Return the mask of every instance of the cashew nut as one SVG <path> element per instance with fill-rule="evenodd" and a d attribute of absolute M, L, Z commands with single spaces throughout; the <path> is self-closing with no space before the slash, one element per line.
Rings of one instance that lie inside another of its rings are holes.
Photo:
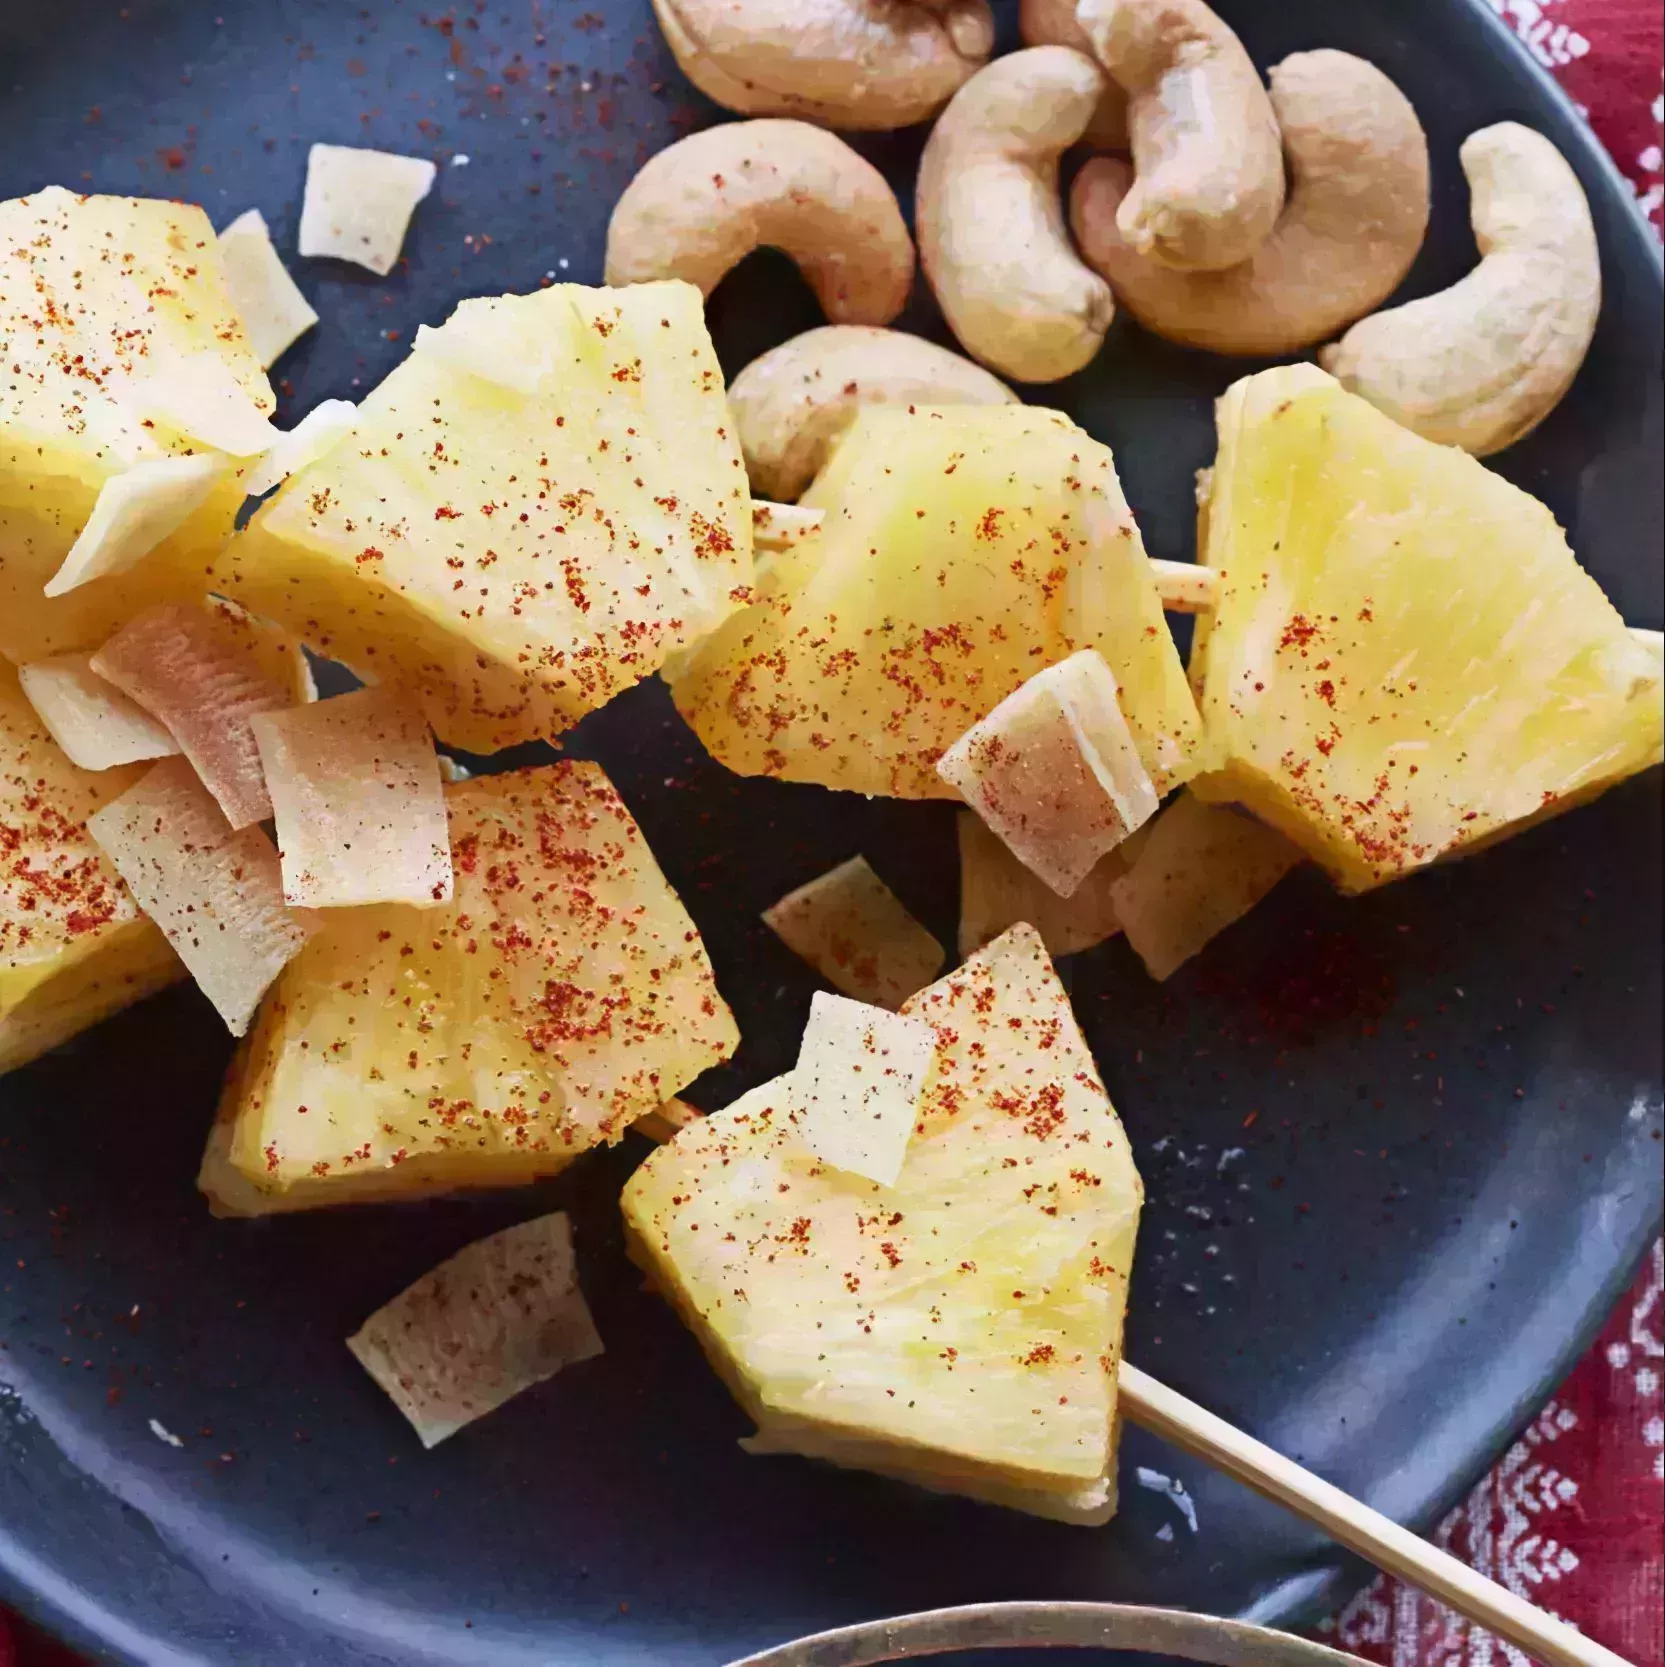
<path fill-rule="evenodd" d="M 1365 318 L 1318 356 L 1325 369 L 1392 417 L 1427 438 L 1486 456 L 1524 436 L 1554 408 L 1570 385 L 1586 354 L 1600 311 L 1601 277 L 1596 238 L 1587 200 L 1571 167 L 1548 139 L 1518 124 L 1507 122 L 1476 131 L 1458 153 L 1471 190 L 1471 220 L 1482 259 L 1468 275 L 1443 292 Z"/>
<path fill-rule="evenodd" d="M 1130 139 L 1136 178 L 1117 213 L 1122 235 L 1135 250 L 1176 268 L 1212 270 L 1244 262 L 1271 232 L 1284 205 L 1285 179 L 1278 128 L 1265 88 L 1238 36 L 1200 0 L 1080 0 L 1076 14 L 1097 58 L 1128 94 Z"/>
<path fill-rule="evenodd" d="M 1382 303 L 1403 278 L 1423 241 L 1430 208 L 1427 143 L 1413 107 L 1377 67 L 1338 50 L 1294 54 L 1270 70 L 1271 101 L 1281 129 L 1292 182 L 1286 207 L 1273 232 L 1245 263 L 1220 271 L 1179 272 L 1138 253 L 1123 239 L 1116 216 L 1131 177 L 1124 163 L 1095 159 L 1078 174 L 1071 196 L 1071 225 L 1086 260 L 1110 281 L 1118 299 L 1146 328 L 1170 340 L 1227 354 L 1282 355 L 1321 341 Z"/>
<path fill-rule="evenodd" d="M 863 406 L 882 403 L 934 405 L 1009 403 L 1017 397 L 990 373 L 968 360 L 922 338 L 891 330 L 845 325 L 816 328 L 795 337 L 755 359 L 732 382 L 727 395 L 755 496 L 767 499 L 796 499 L 821 469 L 833 445 Z"/>
<path fill-rule="evenodd" d="M 1022 49 L 988 65 L 967 82 L 936 123 L 921 158 L 915 216 L 924 268 L 950 327 L 969 353 L 999 371 L 1023 381 L 1050 382 L 1078 370 L 1096 354 L 1115 311 L 1110 287 L 1083 263 L 1070 243 L 1059 196 L 1058 157 L 1080 136 L 1104 89 L 1104 75 L 1087 56 L 1061 46 Z"/>
<path fill-rule="evenodd" d="M 1091 43 L 1076 19 L 1076 0 L 1020 0 L 1019 32 L 1025 46 L 1061 45 L 1092 55 Z M 1121 151 L 1128 147 L 1127 101 L 1125 93 L 1113 82 L 1109 82 L 1082 136 L 1085 142 L 1097 148 Z"/>
<path fill-rule="evenodd" d="M 933 115 L 988 58 L 995 40 L 988 0 L 653 0 L 656 17 L 681 70 L 702 91 L 722 106 L 748 115 L 800 117 L 847 129 L 894 129 L 922 121 Z"/>
<path fill-rule="evenodd" d="M 838 137 L 805 122 L 756 119 L 694 133 L 655 155 L 635 176 L 615 206 L 608 229 L 604 279 L 610 286 L 678 277 L 694 284 L 707 296 L 741 258 L 764 245 L 781 249 L 797 263 L 830 320 L 885 324 L 902 309 L 912 284 L 914 248 L 894 194 L 879 172 Z"/>

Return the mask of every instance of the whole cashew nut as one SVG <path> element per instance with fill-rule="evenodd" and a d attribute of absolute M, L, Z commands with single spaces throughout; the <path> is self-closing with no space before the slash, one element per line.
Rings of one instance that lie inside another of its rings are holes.
<path fill-rule="evenodd" d="M 657 20 L 681 70 L 700 90 L 725 107 L 747 115 L 799 117 L 849 129 L 892 129 L 929 119 L 988 58 L 995 40 L 988 0 L 741 0 L 653 0 Z"/>
<path fill-rule="evenodd" d="M 1403 278 L 1422 244 L 1430 211 L 1427 143 L 1415 111 L 1393 82 L 1372 64 L 1338 50 L 1295 53 L 1270 71 L 1271 101 L 1281 128 L 1292 183 L 1285 209 L 1273 232 L 1245 263 L 1221 271 L 1179 272 L 1138 253 L 1123 239 L 1116 216 L 1131 181 L 1127 166 L 1109 159 L 1095 159 L 1077 176 L 1071 198 L 1071 226 L 1086 259 L 1110 281 L 1119 301 L 1149 330 L 1168 339 L 1225 354 L 1281 356 L 1326 339 L 1385 300 Z"/>
<path fill-rule="evenodd" d="M 1089 57 L 1064 47 L 1042 46 L 1017 51 L 986 66 L 957 93 L 934 127 L 922 156 L 916 196 L 916 220 L 923 266 L 950 327 L 968 353 L 1019 381 L 1046 382 L 1077 371 L 1096 354 L 1115 311 L 1110 287 L 1081 261 L 1069 240 L 1059 195 L 1058 157 L 1079 138 L 1102 94 L 1105 78 Z"/>
<path fill-rule="evenodd" d="M 1278 128 L 1265 87 L 1236 34 L 1200 0 L 1080 0 L 1076 14 L 1097 58 L 1129 96 L 1129 125 L 1136 180 L 1117 213 L 1122 236 L 1135 250 L 1176 268 L 1212 270 L 1235 265 L 1249 258 L 1274 227 L 1284 204 L 1285 178 Z"/>
<path fill-rule="evenodd" d="M 1346 386 L 1424 437 L 1485 456 L 1524 436 L 1556 406 L 1583 363 L 1601 308 L 1601 273 L 1595 233 L 1586 197 L 1571 167 L 1548 138 L 1515 123 L 1502 123 L 1470 134 L 1458 153 L 1471 190 L 1471 219 L 1482 260 L 1467 276 L 1443 292 L 1367 317 L 1319 354 L 1320 362 Z"/>
<path fill-rule="evenodd" d="M 743 257 L 762 245 L 781 249 L 798 264 L 828 317 L 837 322 L 885 324 L 903 308 L 913 279 L 914 249 L 895 196 L 879 172 L 838 137 L 804 122 L 768 119 L 727 124 L 691 135 L 660 151 L 639 171 L 616 204 L 608 228 L 604 279 L 610 286 L 678 277 L 697 285 L 706 296 Z"/>
<path fill-rule="evenodd" d="M 728 399 L 755 496 L 768 499 L 794 501 L 820 472 L 834 444 L 864 406 L 880 403 L 930 405 L 1011 403 L 1017 398 L 1003 383 L 973 362 L 919 337 L 884 329 L 839 324 L 806 331 L 753 360 L 729 385 Z"/>
<path fill-rule="evenodd" d="M 1092 48 L 1088 37 L 1076 19 L 1076 0 L 1019 0 L 1019 34 L 1025 46 L 1062 45 L 1092 55 Z M 1085 142 L 1097 148 L 1120 151 L 1127 148 L 1129 142 L 1126 94 L 1112 81 L 1107 86 L 1082 136 Z"/>

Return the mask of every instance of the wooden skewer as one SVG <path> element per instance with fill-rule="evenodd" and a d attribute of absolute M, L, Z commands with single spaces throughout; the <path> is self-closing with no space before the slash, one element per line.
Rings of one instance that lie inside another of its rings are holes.
<path fill-rule="evenodd" d="M 1494 1582 L 1124 1361 L 1118 1372 L 1119 1406 L 1132 1421 L 1213 1465 L 1310 1522 L 1381 1569 L 1434 1596 L 1463 1617 L 1486 1628 L 1549 1667 L 1628 1667 L 1623 1658 Z"/>
<path fill-rule="evenodd" d="M 1211 609 L 1218 599 L 1219 577 L 1217 571 L 1193 562 L 1178 562 L 1151 558 L 1150 563 L 1165 610 L 1193 614 Z M 767 550 L 787 549 L 801 542 L 821 526 L 825 511 L 763 501 L 753 502 L 755 546 Z M 1658 630 L 1636 627 L 1630 628 L 1634 638 L 1658 652 L 1665 651 L 1665 635 Z"/>
<path fill-rule="evenodd" d="M 1529 1653 L 1545 1667 L 1631 1667 L 1622 1658 L 1516 1595 L 1123 1360 L 1118 1369 L 1119 1408 L 1131 1421 L 1211 1464 L 1314 1525 L 1379 1568 L 1434 1596 L 1459 1614 Z M 703 1113 L 675 1098 L 632 1124 L 636 1131 L 661 1145 Z"/>

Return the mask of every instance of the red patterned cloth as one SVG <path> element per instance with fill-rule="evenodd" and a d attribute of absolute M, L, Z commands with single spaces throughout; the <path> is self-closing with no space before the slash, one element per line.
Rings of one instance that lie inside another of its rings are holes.
<path fill-rule="evenodd" d="M 1665 1664 L 1665 1330 L 1665 1257 L 1656 1243 L 1649 1263 L 1593 1348 L 1522 1438 L 1439 1531 L 1438 1541 L 1491 1577 L 1569 1621 L 1640 1667 Z M 1659 0 L 1488 0 L 1584 110 L 1656 228 L 1662 225 L 1665 26 Z M 1323 1630 L 1327 1638 L 1385 1667 L 1524 1667 L 1524 1658 L 1409 1588 L 1382 1577 Z M 75 1667 L 68 1656 L 0 1616 L 0 1667 Z"/>

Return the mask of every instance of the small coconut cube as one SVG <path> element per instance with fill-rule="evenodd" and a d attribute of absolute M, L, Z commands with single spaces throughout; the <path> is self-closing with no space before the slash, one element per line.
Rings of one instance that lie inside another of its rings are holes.
<path fill-rule="evenodd" d="M 965 734 L 940 759 L 936 769 L 1026 866 L 1062 897 L 1070 897 L 1102 857 L 1156 813 L 1159 800 L 1119 702 L 1116 678 L 1099 654 L 1083 650 L 1031 677 Z"/>
<path fill-rule="evenodd" d="M 295 341 L 315 325 L 319 317 L 299 289 L 274 248 L 266 222 L 258 209 L 246 210 L 217 234 L 229 294 L 262 367 L 269 368 Z"/>
<path fill-rule="evenodd" d="M 397 262 L 413 212 L 432 188 L 437 168 L 429 160 L 371 149 L 320 144 L 310 148 L 298 239 L 299 254 L 306 257 L 333 257 L 357 264 L 385 276 Z"/>
<path fill-rule="evenodd" d="M 453 879 L 447 814 L 437 756 L 426 720 L 396 689 L 377 687 L 278 712 L 256 713 L 252 723 L 275 816 L 286 902 L 299 907 L 335 907 L 382 903 L 439 904 L 452 898 Z"/>
<path fill-rule="evenodd" d="M 1129 870 L 1110 885 L 1111 899 L 1128 940 L 1155 979 L 1164 980 L 1264 897 L 1304 856 L 1286 837 L 1231 806 L 1206 803 L 1186 790 L 1154 821 Z"/>
<path fill-rule="evenodd" d="M 357 421 L 357 406 L 351 401 L 334 399 L 321 401 L 292 429 L 278 434 L 269 452 L 251 468 L 246 481 L 247 492 L 253 497 L 263 496 L 291 475 L 309 466 L 323 456 L 351 432 Z"/>
<path fill-rule="evenodd" d="M 104 480 L 88 518 L 54 574 L 46 582 L 42 594 L 56 599 L 101 578 L 129 572 L 184 526 L 232 470 L 231 459 L 215 453 L 144 460 Z"/>
<path fill-rule="evenodd" d="M 893 1010 L 934 978 L 947 957 L 942 946 L 905 906 L 859 854 L 789 893 L 763 913 L 763 921 L 796 954 L 838 990 L 858 1000 Z"/>
<path fill-rule="evenodd" d="M 291 704 L 291 692 L 270 678 L 257 655 L 220 620 L 202 608 L 166 604 L 140 615 L 104 644 L 91 661 L 92 670 L 124 692 L 168 728 L 233 827 L 246 827 L 273 814 L 252 726 L 255 713 L 280 710 Z"/>
<path fill-rule="evenodd" d="M 556 1213 L 524 1222 L 472 1243 L 430 1271 L 372 1315 L 346 1344 L 411 1424 L 425 1448 L 430 1448 L 521 1392 L 573 1364 L 602 1354 L 603 1346 L 578 1283 L 569 1217 Z"/>
<path fill-rule="evenodd" d="M 233 828 L 185 760 L 171 757 L 154 766 L 139 782 L 88 819 L 88 830 L 118 872 L 142 910 L 159 927 L 234 1035 L 244 1035 L 262 995 L 317 927 L 285 906 L 277 853 L 260 827 Z"/>
<path fill-rule="evenodd" d="M 893 1186 L 900 1175 L 936 1052 L 937 1034 L 930 1024 L 836 995 L 816 992 L 788 1092 L 799 1137 L 812 1153 L 837 1169 L 862 1176 L 884 1186 Z"/>
<path fill-rule="evenodd" d="M 48 658 L 18 667 L 19 684 L 50 734 L 69 759 L 81 769 L 100 771 L 119 765 L 173 756 L 180 750 L 169 731 L 139 705 L 91 670 L 91 654 L 78 652 Z"/>
<path fill-rule="evenodd" d="M 97 195 L 51 187 L 0 204 L 0 331 L 6 372 L 0 387 L 0 652 L 15 664 L 95 646 L 140 610 L 165 600 L 195 601 L 205 590 L 204 575 L 231 534 L 246 494 L 235 464 L 201 454 L 202 446 L 140 416 L 130 396 L 156 369 L 188 364 L 205 352 L 220 361 L 259 411 L 270 411 L 274 397 L 232 304 L 215 232 L 201 209 L 177 202 Z M 75 558 L 84 581 L 50 596 L 44 591 L 97 514 L 99 522 Z M 183 466 L 157 474 L 144 466 L 172 458 Z"/>
<path fill-rule="evenodd" d="M 959 812 L 960 908 L 957 948 L 962 961 L 1019 923 L 1032 925 L 1053 957 L 1086 951 L 1120 932 L 1110 886 L 1128 871 L 1131 840 L 1102 857 L 1069 898 L 1062 898 L 1013 856 L 1012 852 L 972 811 Z"/>

